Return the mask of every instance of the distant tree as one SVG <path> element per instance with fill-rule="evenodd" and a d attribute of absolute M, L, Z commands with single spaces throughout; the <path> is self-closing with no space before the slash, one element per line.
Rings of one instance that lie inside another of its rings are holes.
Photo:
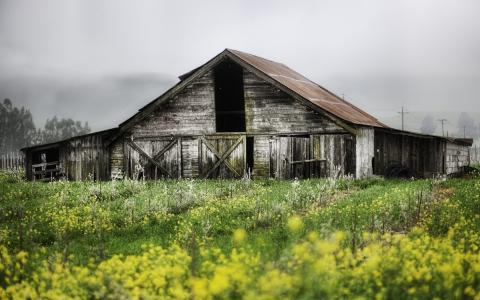
<path fill-rule="evenodd" d="M 423 119 L 421 129 L 421 133 L 428 134 L 432 134 L 434 133 L 436 129 L 436 124 L 435 126 L 434 118 L 430 115 L 428 115 Z"/>
<path fill-rule="evenodd" d="M 87 122 L 83 123 L 69 119 L 58 119 L 56 116 L 51 119 L 47 119 L 45 126 L 41 129 L 36 129 L 31 112 L 23 107 L 19 108 L 14 106 L 10 99 L 4 99 L 0 104 L 0 154 L 15 152 L 24 147 L 39 144 L 53 142 L 69 138 L 78 135 L 90 133 L 91 130 Z"/>
<path fill-rule="evenodd" d="M 473 118 L 467 113 L 466 112 L 462 112 L 459 117 L 457 124 L 457 136 L 461 137 L 465 136 L 470 138 L 474 138 L 478 137 L 478 128 L 475 124 L 475 122 Z"/>
<path fill-rule="evenodd" d="M 86 121 L 83 125 L 80 121 L 75 121 L 71 119 L 65 119 L 63 118 L 59 120 L 55 115 L 52 119 L 47 119 L 46 123 L 43 129 L 37 132 L 39 139 L 41 143 L 48 143 L 57 141 L 67 139 L 74 136 L 86 134 L 90 133 L 91 130 Z"/>
<path fill-rule="evenodd" d="M 20 148 L 34 144 L 35 133 L 36 135 L 35 127 L 32 116 L 29 110 L 23 107 L 19 108 L 15 107 L 10 99 L 4 99 L 2 103 L 0 103 L 0 153 L 8 153 L 18 151 Z"/>

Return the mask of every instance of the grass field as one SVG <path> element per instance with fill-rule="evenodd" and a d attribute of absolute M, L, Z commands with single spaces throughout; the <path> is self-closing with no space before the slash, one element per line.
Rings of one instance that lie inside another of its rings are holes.
<path fill-rule="evenodd" d="M 89 299 L 333 299 L 480 299 L 480 179 L 473 177 L 469 179 L 392 181 L 379 179 L 361 180 L 343 179 L 335 180 L 278 181 L 268 180 L 215 181 L 193 180 L 146 182 L 125 181 L 111 182 L 71 182 L 33 183 L 25 182 L 13 174 L 0 173 L 0 298 Z"/>

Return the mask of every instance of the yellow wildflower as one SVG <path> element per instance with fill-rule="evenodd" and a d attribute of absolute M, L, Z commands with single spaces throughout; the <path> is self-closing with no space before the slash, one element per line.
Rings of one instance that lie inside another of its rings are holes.
<path fill-rule="evenodd" d="M 302 219 L 298 216 L 293 216 L 289 218 L 287 224 L 289 230 L 294 233 L 299 232 L 303 227 L 303 223 Z"/>
<path fill-rule="evenodd" d="M 247 235 L 246 231 L 244 229 L 240 228 L 238 229 L 236 229 L 233 234 L 233 240 L 238 243 L 242 243 L 245 239 Z"/>

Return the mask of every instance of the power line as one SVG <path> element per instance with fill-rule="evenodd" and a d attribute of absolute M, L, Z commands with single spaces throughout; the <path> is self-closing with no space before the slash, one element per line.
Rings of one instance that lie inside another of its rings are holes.
<path fill-rule="evenodd" d="M 402 105 L 401 112 L 396 112 L 400 114 L 401 114 L 402 124 L 402 130 L 404 130 L 404 115 L 410 113 L 410 112 L 405 111 L 403 106 Z"/>
<path fill-rule="evenodd" d="M 442 136 L 445 136 L 444 129 L 444 123 L 447 122 L 447 119 L 443 119 L 445 118 L 441 119 L 438 119 L 439 122 L 441 122 L 442 130 Z"/>

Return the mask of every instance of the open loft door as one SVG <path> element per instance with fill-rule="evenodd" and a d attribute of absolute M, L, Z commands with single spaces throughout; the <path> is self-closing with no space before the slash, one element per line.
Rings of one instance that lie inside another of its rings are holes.
<path fill-rule="evenodd" d="M 243 78 L 243 68 L 229 60 L 225 60 L 215 67 L 214 71 L 215 97 L 216 132 L 246 132 L 244 91 Z"/>

